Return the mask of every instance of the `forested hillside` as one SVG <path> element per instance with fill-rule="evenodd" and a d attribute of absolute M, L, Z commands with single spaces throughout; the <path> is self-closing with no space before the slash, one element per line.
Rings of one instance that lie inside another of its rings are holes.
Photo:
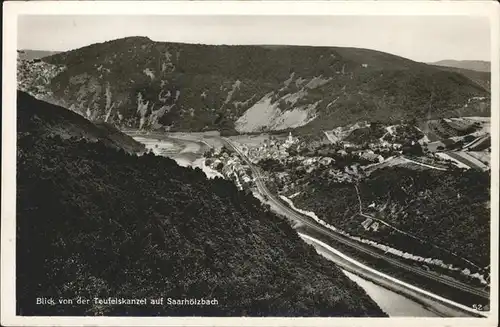
<path fill-rule="evenodd" d="M 455 67 L 450 66 L 450 67 L 446 66 L 434 65 L 442 70 L 456 72 L 461 74 L 467 77 L 474 82 L 481 86 L 490 93 L 491 81 L 491 75 L 490 71 L 484 71 L 468 69 Z"/>
<path fill-rule="evenodd" d="M 209 181 L 200 169 L 182 168 L 170 159 L 149 154 L 138 156 L 107 146 L 107 141 L 88 142 L 84 139 L 64 139 L 59 136 L 29 132 L 29 128 L 39 128 L 26 113 L 26 104 L 20 96 L 19 123 L 23 132 L 18 134 L 17 171 L 17 231 L 16 260 L 17 313 L 24 315 L 80 315 L 261 316 L 381 316 L 385 315 L 363 290 L 341 272 L 339 268 L 316 253 L 313 247 L 306 245 L 284 219 L 277 216 L 250 194 L 239 191 L 232 182 L 217 178 Z M 219 305 L 199 306 L 153 305 L 94 305 L 93 298 L 130 298 L 217 299 Z M 78 297 L 90 299 L 90 304 L 59 305 L 58 298 L 74 299 Z M 55 298 L 56 305 L 36 305 L 36 297 Z M 61 110 L 47 106 L 36 109 Z"/>
<path fill-rule="evenodd" d="M 373 50 L 335 47 L 268 46 L 219 46 L 156 42 L 144 37 L 130 37 L 93 45 L 43 58 L 39 63 L 22 61 L 19 65 L 19 86 L 36 96 L 71 109 L 92 120 L 104 120 L 117 126 L 177 131 L 195 131 L 216 129 L 229 133 L 296 128 L 304 125 L 310 130 L 328 129 L 366 119 L 385 121 L 458 116 L 488 116 L 490 112 L 488 92 L 464 75 Z M 470 98 L 482 98 L 479 102 L 470 103 Z"/>
<path fill-rule="evenodd" d="M 317 170 L 303 177 L 303 192 L 292 199 L 297 207 L 315 212 L 320 218 L 341 229 L 394 247 L 400 250 L 415 254 L 442 258 L 445 262 L 463 266 L 464 262 L 449 254 L 453 253 L 474 263 L 479 267 L 486 267 L 490 261 L 490 192 L 489 188 L 490 172 L 466 171 L 457 170 L 444 172 L 435 170 L 413 170 L 395 167 L 377 170 L 358 183 L 359 199 L 355 183 L 340 183 L 332 180 L 326 171 Z M 450 252 L 439 251 L 434 247 L 422 246 L 420 242 L 414 242 L 413 238 L 403 237 L 393 229 L 383 225 L 376 231 L 368 230 L 360 224 L 367 218 L 359 215 L 359 203 L 360 199 L 363 212 L 382 220 L 394 227 L 415 236 L 429 244 L 434 244 Z"/>
<path fill-rule="evenodd" d="M 464 171 L 458 170 L 445 172 L 434 170 L 413 170 L 401 168 L 391 168 L 383 170 L 377 170 L 371 174 L 369 179 L 360 185 L 360 195 L 366 206 L 374 203 L 379 210 L 379 214 L 390 223 L 396 224 L 405 230 L 410 230 L 415 234 L 440 245 L 484 267 L 490 264 L 490 173 L 471 170 Z"/>

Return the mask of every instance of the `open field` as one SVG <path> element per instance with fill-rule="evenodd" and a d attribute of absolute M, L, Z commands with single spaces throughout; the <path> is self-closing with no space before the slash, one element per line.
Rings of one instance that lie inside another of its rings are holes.
<path fill-rule="evenodd" d="M 230 140 L 234 142 L 242 145 L 246 145 L 248 147 L 257 147 L 262 145 L 265 140 L 269 140 L 271 136 L 269 134 L 265 133 L 264 134 L 260 134 L 254 135 L 248 134 L 233 136 L 228 137 Z M 284 135 L 280 137 L 279 135 L 274 135 L 272 136 L 278 139 L 283 139 L 287 136 Z"/>
<path fill-rule="evenodd" d="M 489 135 L 485 135 L 481 137 L 480 137 L 476 140 L 465 146 L 464 148 L 474 151 L 481 151 L 485 150 L 490 147 L 491 147 L 491 136 Z"/>
<path fill-rule="evenodd" d="M 490 163 L 491 157 L 490 153 L 483 151 L 469 151 L 466 153 L 470 156 L 475 158 L 485 164 L 489 166 L 490 166 Z"/>
<path fill-rule="evenodd" d="M 394 157 L 386 160 L 383 162 L 370 165 L 365 167 L 364 172 L 368 175 L 376 170 L 381 169 L 387 167 L 397 166 L 407 168 L 413 170 L 417 170 L 430 169 L 416 163 L 406 160 L 401 156 L 397 156 L 399 157 Z"/>
<path fill-rule="evenodd" d="M 458 152 L 446 152 L 449 156 L 456 160 L 461 162 L 465 165 L 471 168 L 476 169 L 485 170 L 489 169 L 489 166 L 480 161 L 474 157 L 468 154 L 468 152 L 460 151 L 456 151 Z"/>
<path fill-rule="evenodd" d="M 466 135 L 472 135 L 476 137 L 483 136 L 490 133 L 491 126 L 490 117 L 461 117 L 459 118 L 451 118 L 440 120 L 430 120 L 419 123 L 419 127 L 422 131 L 426 135 L 430 142 L 434 142 L 449 138 L 460 138 Z"/>
<path fill-rule="evenodd" d="M 434 154 L 444 160 L 451 160 L 458 168 L 462 168 L 467 169 L 471 168 L 471 165 L 467 163 L 462 160 L 457 159 L 456 156 L 450 155 L 451 152 L 438 152 Z"/>

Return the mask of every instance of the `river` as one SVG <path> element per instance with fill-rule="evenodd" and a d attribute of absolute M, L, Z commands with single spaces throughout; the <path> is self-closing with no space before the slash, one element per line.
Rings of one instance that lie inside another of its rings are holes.
<path fill-rule="evenodd" d="M 203 153 L 211 147 L 223 146 L 217 136 L 210 133 L 171 133 L 163 135 L 150 135 L 134 133 L 127 133 L 137 141 L 145 144 L 147 149 L 151 149 L 155 154 L 172 158 L 181 166 L 198 167 L 204 171 L 208 178 L 222 175 L 209 167 L 205 166 L 204 161 Z M 401 295 L 378 285 L 359 276 L 342 269 L 345 275 L 362 287 L 365 291 L 379 306 L 383 310 L 391 317 L 437 317 L 438 315 L 430 311 L 420 304 Z M 333 261 L 325 250 L 320 247 L 315 246 L 318 253 L 328 259 Z"/>
<path fill-rule="evenodd" d="M 365 291 L 379 306 L 379 307 L 391 317 L 438 317 L 440 316 L 418 303 L 401 295 L 376 284 L 350 272 L 345 270 L 342 270 L 345 275 L 362 287 Z M 317 246 L 313 243 L 307 242 L 315 247 L 316 251 L 327 259 L 335 262 L 329 253 L 321 247 Z"/>
<path fill-rule="evenodd" d="M 392 317 L 440 317 L 433 312 L 428 310 L 421 305 L 403 296 L 391 291 L 363 278 L 344 270 L 342 270 L 348 277 L 362 287 L 366 292 L 379 306 L 382 310 Z"/>

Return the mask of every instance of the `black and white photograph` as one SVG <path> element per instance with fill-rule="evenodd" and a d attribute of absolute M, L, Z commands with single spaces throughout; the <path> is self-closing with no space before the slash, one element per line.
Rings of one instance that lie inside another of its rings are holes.
<path fill-rule="evenodd" d="M 118 2 L 99 5 L 80 1 L 63 5 L 33 2 L 12 4 L 4 14 L 14 28 L 4 31 L 4 73 L 2 171 L 2 325 L 69 323 L 71 317 L 95 326 L 118 322 L 107 318 L 159 319 L 152 324 L 189 324 L 185 318 L 196 324 L 267 325 L 252 318 L 282 318 L 280 325 L 333 325 L 337 318 L 381 318 L 374 321 L 387 327 L 393 318 L 409 318 L 426 325 L 496 326 L 498 315 L 498 72 L 498 6 L 484 2 L 450 3 L 419 11 L 393 3 L 395 10 L 377 11 L 373 4 L 366 7 L 290 3 L 273 5 L 212 3 L 206 13 L 189 5 Z M 326 319 L 299 321 L 302 317 Z M 472 11 L 459 9 L 468 3 Z"/>

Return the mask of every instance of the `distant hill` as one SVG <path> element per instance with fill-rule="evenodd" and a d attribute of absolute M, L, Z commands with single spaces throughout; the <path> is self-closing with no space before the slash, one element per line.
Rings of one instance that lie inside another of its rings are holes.
<path fill-rule="evenodd" d="M 430 64 L 434 64 L 432 65 L 451 67 L 463 69 L 472 70 L 480 72 L 491 72 L 491 63 L 487 61 L 471 60 L 443 60 L 436 62 Z"/>
<path fill-rule="evenodd" d="M 100 141 L 109 146 L 115 148 L 119 148 L 132 153 L 143 151 L 145 150 L 144 145 L 136 141 L 113 126 L 103 122 L 97 122 L 93 123 L 78 114 L 58 106 L 38 100 L 24 92 L 18 90 L 17 97 L 17 105 L 18 135 L 33 134 L 40 138 L 58 136 L 66 139 L 70 138 L 85 139 L 93 142 Z"/>
<path fill-rule="evenodd" d="M 65 139 L 58 135 L 79 133 L 85 135 L 98 133 L 91 123 L 83 123 L 84 119 L 69 111 L 36 100 L 20 93 L 18 104 L 20 128 L 17 141 L 16 306 L 18 315 L 115 316 L 332 316 L 386 316 L 362 288 L 352 281 L 333 263 L 316 253 L 313 247 L 303 242 L 284 217 L 279 217 L 250 193 L 239 191 L 233 182 L 218 178 L 209 181 L 201 169 L 182 168 L 171 159 L 150 154 L 138 156 L 110 149 L 106 138 L 93 143 L 82 139 Z M 34 300 L 40 296 L 56 299 L 89 299 L 87 304 L 61 304 L 56 300 L 54 305 L 40 305 Z M 171 305 L 166 299 L 210 301 L 210 305 Z M 145 303 L 134 304 L 120 303 L 124 299 L 147 299 Z M 94 303 L 95 298 L 106 300 L 111 297 L 116 303 Z M 55 129 L 54 137 L 40 137 Z M 150 302 L 163 299 L 163 304 Z"/>
<path fill-rule="evenodd" d="M 19 58 L 25 60 L 41 59 L 41 58 L 60 53 L 60 51 L 54 51 L 36 50 L 32 50 L 27 49 L 23 50 L 18 50 L 17 53 Z"/>
<path fill-rule="evenodd" d="M 78 112 L 91 120 L 105 120 L 119 127 L 177 131 L 197 131 L 217 129 L 229 133 L 241 133 L 293 129 L 303 126 L 310 131 L 321 131 L 362 120 L 397 121 L 404 119 L 425 119 L 462 116 L 490 116 L 489 94 L 485 89 L 461 74 L 374 50 L 336 47 L 278 46 L 222 46 L 156 42 L 144 37 L 130 37 L 92 45 L 43 58 L 40 62 L 20 61 L 18 87 L 36 96 Z M 470 104 L 470 98 L 483 98 L 480 102 Z"/>
<path fill-rule="evenodd" d="M 486 91 L 490 92 L 491 84 L 491 73 L 488 71 L 479 71 L 467 69 L 452 67 L 435 65 L 437 68 L 448 71 L 460 73 L 468 78 L 485 89 Z"/>

